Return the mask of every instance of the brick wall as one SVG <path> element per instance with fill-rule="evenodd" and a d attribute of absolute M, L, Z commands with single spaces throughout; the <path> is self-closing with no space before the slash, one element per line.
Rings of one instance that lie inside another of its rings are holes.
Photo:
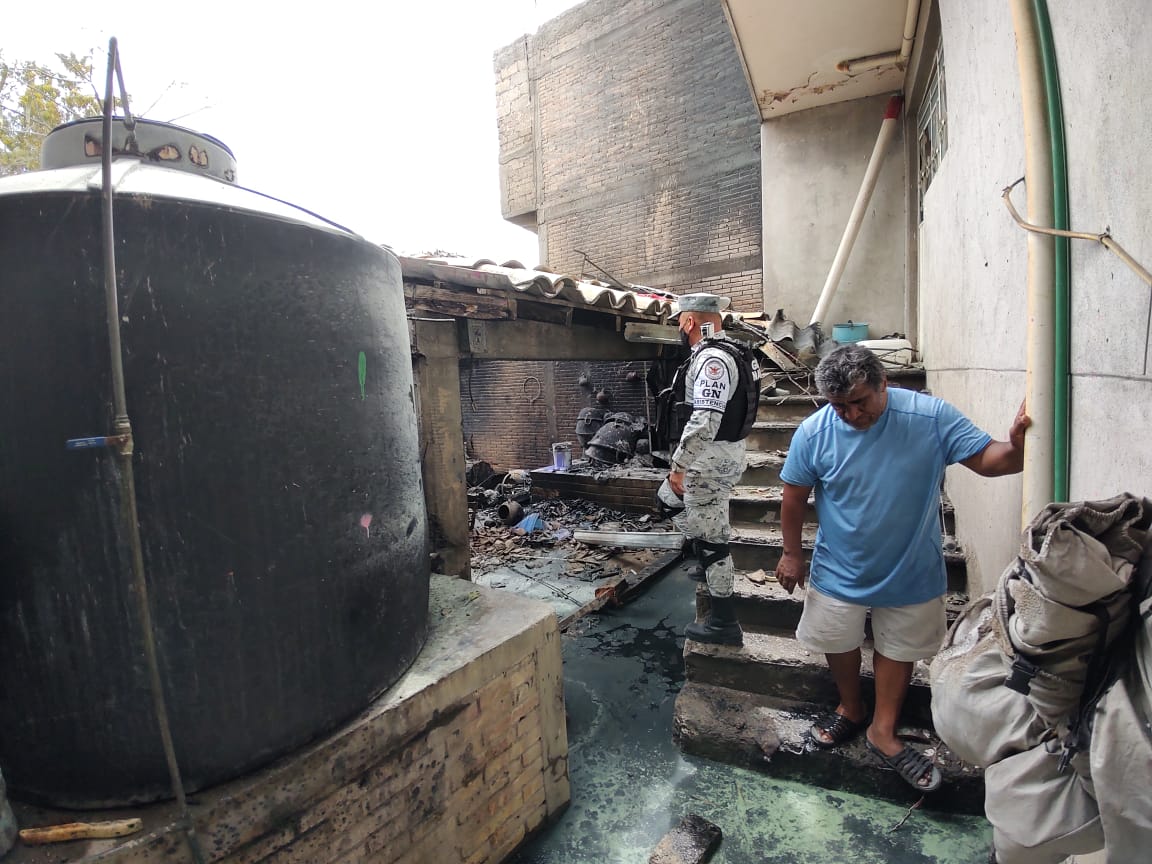
<path fill-rule="evenodd" d="M 478 691 L 468 703 L 454 707 L 447 720 L 422 731 L 400 751 L 297 816 L 288 835 L 278 832 L 223 859 L 224 864 L 315 864 L 356 860 L 401 864 L 500 862 L 524 839 L 528 826 L 539 826 L 545 819 L 544 773 L 534 659 L 529 656 Z"/>
<path fill-rule="evenodd" d="M 642 380 L 646 368 L 643 362 L 551 362 L 486 361 L 461 365 L 461 406 L 467 456 L 488 462 L 495 470 L 532 469 L 552 464 L 552 443 L 565 441 L 573 443 L 573 458 L 579 458 L 581 451 L 575 432 L 576 418 L 585 407 L 603 407 L 607 410 L 627 412 L 637 417 L 645 417 L 646 386 L 642 381 L 628 382 L 627 372 L 639 372 Z M 600 389 L 608 391 L 610 402 L 602 406 L 594 398 Z M 583 388 L 578 382 L 582 374 L 588 375 L 589 385 Z"/>
<path fill-rule="evenodd" d="M 495 56 L 503 214 L 509 219 L 531 208 L 538 223 L 543 255 L 554 271 L 579 274 L 584 259 L 577 249 L 620 279 L 674 291 L 711 290 L 731 296 L 737 309 L 762 309 L 759 120 L 720 4 L 707 0 L 591 0 L 546 24 L 534 35 L 506 47 Z"/>
<path fill-rule="evenodd" d="M 528 74 L 528 38 L 524 37 L 496 53 L 496 65 L 501 71 L 496 87 L 497 96 L 500 184 L 502 211 L 505 218 L 530 228 L 536 225 L 536 164 L 532 91 L 533 87 Z M 521 262 L 530 267 L 537 262 Z"/>

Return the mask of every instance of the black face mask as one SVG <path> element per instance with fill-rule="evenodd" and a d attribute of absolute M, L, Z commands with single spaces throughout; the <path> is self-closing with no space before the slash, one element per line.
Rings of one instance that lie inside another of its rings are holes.
<path fill-rule="evenodd" d="M 679 335 L 680 343 L 685 347 L 690 347 L 689 335 L 686 331 L 680 330 Z"/>

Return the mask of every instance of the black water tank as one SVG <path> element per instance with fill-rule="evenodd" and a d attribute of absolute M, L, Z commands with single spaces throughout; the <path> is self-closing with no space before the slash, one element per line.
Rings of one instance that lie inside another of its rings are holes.
<path fill-rule="evenodd" d="M 238 776 L 299 746 L 355 715 L 409 668 L 426 636 L 429 568 L 409 344 L 399 264 L 391 253 L 308 213 L 219 179 L 171 170 L 147 158 L 118 158 L 114 164 L 116 249 L 128 409 L 135 434 L 139 521 L 161 667 L 177 755 L 190 790 Z M 0 763 L 13 795 L 67 807 L 113 806 L 168 797 L 170 788 L 149 690 L 119 490 L 117 457 L 109 450 L 65 450 L 66 439 L 111 434 L 111 380 L 103 291 L 99 165 L 89 149 L 76 165 L 0 179 Z"/>

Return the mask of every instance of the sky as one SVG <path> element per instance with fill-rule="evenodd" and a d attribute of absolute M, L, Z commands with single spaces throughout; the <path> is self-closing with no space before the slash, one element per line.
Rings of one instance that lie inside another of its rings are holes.
<path fill-rule="evenodd" d="M 514 258 L 530 268 L 538 263 L 536 235 L 501 219 L 493 53 L 578 2 L 574 0 L 391 0 L 373 4 L 336 0 L 298 4 L 245 0 L 201 0 L 163 4 L 108 4 L 59 0 L 49 6 L 7 4 L 0 50 L 6 60 L 52 61 L 56 52 L 94 53 L 98 81 L 105 79 L 108 37 L 116 36 L 132 113 L 155 120 L 168 121 L 220 138 L 237 156 L 239 184 L 302 206 L 400 252 L 412 254 L 440 250 L 503 262 Z"/>

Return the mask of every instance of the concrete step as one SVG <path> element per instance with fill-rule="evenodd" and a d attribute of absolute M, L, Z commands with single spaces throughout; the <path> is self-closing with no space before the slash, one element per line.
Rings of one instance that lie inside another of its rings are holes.
<path fill-rule="evenodd" d="M 808 730 L 827 710 L 807 703 L 696 683 L 688 681 L 677 698 L 674 709 L 673 738 L 684 752 L 721 762 L 748 767 L 780 778 L 796 780 L 827 788 L 883 797 L 912 806 L 922 796 L 865 748 L 863 735 L 832 750 L 813 747 Z M 978 815 L 983 813 L 983 775 L 979 769 L 961 762 L 930 730 L 918 727 L 901 727 L 899 734 L 932 756 L 944 777 L 942 788 L 923 797 L 923 808 Z"/>
<path fill-rule="evenodd" d="M 779 525 L 770 525 L 732 521 L 732 534 L 729 542 L 735 567 L 739 570 L 750 571 L 760 569 L 773 572 L 781 556 L 783 540 Z M 814 523 L 807 523 L 803 526 L 802 541 L 806 560 L 810 560 L 818 526 Z"/>
<path fill-rule="evenodd" d="M 796 642 L 791 633 L 775 630 L 762 632 L 745 629 L 743 647 L 706 644 L 686 639 L 684 651 L 686 681 L 779 698 L 798 699 L 831 711 L 838 703 L 838 694 L 823 656 L 811 654 Z M 930 696 L 926 663 L 916 663 L 904 708 L 904 715 L 908 722 L 931 727 Z M 874 704 L 872 685 L 873 676 L 871 644 L 866 644 L 862 668 L 865 702 Z"/>
<path fill-rule="evenodd" d="M 761 569 L 773 572 L 781 556 L 783 542 L 779 525 L 738 522 L 734 520 L 732 524 L 732 534 L 729 542 L 734 563 L 737 570 L 750 571 Z M 948 589 L 952 591 L 965 591 L 967 582 L 966 561 L 962 549 L 954 539 L 948 536 L 944 540 L 944 555 L 946 566 Z M 818 525 L 806 522 L 803 528 L 802 541 L 806 560 L 810 560 Z"/>
<path fill-rule="evenodd" d="M 803 608 L 803 591 L 797 591 L 790 595 L 775 580 L 774 574 L 766 573 L 767 580 L 761 583 L 751 581 L 746 572 L 739 571 L 734 575 L 733 596 L 737 617 L 743 628 L 751 630 L 793 632 L 798 622 Z M 701 620 L 708 615 L 711 597 L 703 583 L 698 583 L 696 597 L 697 619 Z"/>
<path fill-rule="evenodd" d="M 738 620 L 744 628 L 754 631 L 792 633 L 798 624 L 803 607 L 804 591 L 796 591 L 790 595 L 776 581 L 773 572 L 765 573 L 765 582 L 753 582 L 747 572 L 736 571 L 733 588 L 733 597 Z M 950 625 L 968 603 L 968 595 L 961 592 L 951 592 L 946 597 L 946 614 Z M 701 620 L 708 615 L 710 605 L 710 597 L 703 583 L 698 583 L 696 598 L 697 618 Z"/>
<path fill-rule="evenodd" d="M 768 422 L 801 421 L 825 404 L 827 400 L 814 395 L 761 396 L 759 402 L 757 413 L 757 420 L 761 422 Z"/>
<path fill-rule="evenodd" d="M 784 465 L 785 455 L 782 451 L 765 452 L 749 449 L 746 454 L 747 462 L 745 470 L 741 476 L 739 483 L 744 486 L 758 487 L 780 485 L 780 471 Z"/>
<path fill-rule="evenodd" d="M 782 485 L 748 485 L 740 484 L 734 491 L 730 499 L 730 521 L 734 524 L 759 525 L 779 525 L 783 489 Z M 810 495 L 805 522 L 816 522 L 814 499 Z"/>
<path fill-rule="evenodd" d="M 730 520 L 733 525 L 739 524 L 751 527 L 779 525 L 783 488 L 777 475 L 776 482 L 765 484 L 745 482 L 744 478 L 751 473 L 752 457 L 764 455 L 749 453 L 749 469 L 742 478 L 741 484 L 735 488 L 730 500 Z M 941 507 L 945 537 L 952 537 L 955 533 L 955 513 L 950 501 L 942 494 Z M 805 522 L 817 522 L 814 498 L 810 495 Z"/>
<path fill-rule="evenodd" d="M 779 382 L 783 389 L 794 391 L 784 395 L 760 395 L 757 418 L 761 421 L 773 421 L 802 420 L 825 404 L 827 400 L 819 396 L 814 381 L 809 378 L 802 381 Z M 888 381 L 890 386 L 918 390 L 924 389 L 926 380 L 924 371 L 921 367 L 903 370 L 888 370 Z"/>
<path fill-rule="evenodd" d="M 756 451 L 781 455 L 785 452 L 790 445 L 799 421 L 757 421 L 754 425 L 747 439 L 747 449 L 750 454 Z"/>

